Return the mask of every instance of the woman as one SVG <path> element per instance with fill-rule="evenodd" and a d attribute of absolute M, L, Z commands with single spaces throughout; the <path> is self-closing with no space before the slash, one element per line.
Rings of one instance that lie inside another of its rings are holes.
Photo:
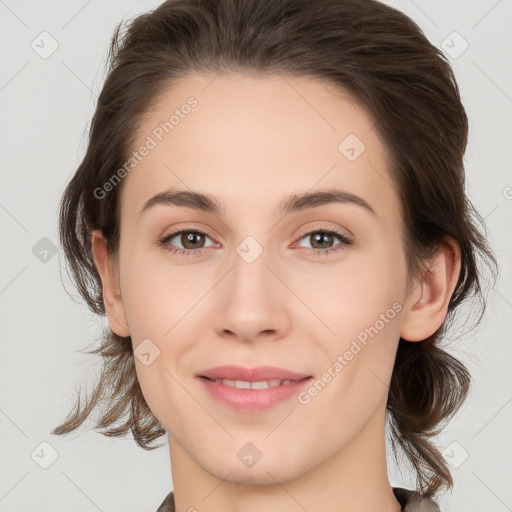
<path fill-rule="evenodd" d="M 467 141 L 468 121 L 450 65 L 410 19 L 400 12 L 373 0 L 170 0 L 115 31 L 110 54 L 110 69 L 94 114 L 87 153 L 65 191 L 60 216 L 61 240 L 79 290 L 95 313 L 108 316 L 109 328 L 97 350 L 105 365 L 94 394 L 53 432 L 58 435 L 76 429 L 105 399 L 107 406 L 96 427 L 115 437 L 131 431 L 138 445 L 148 450 L 157 438 L 168 432 L 173 488 L 158 510 L 243 511 L 437 511 L 436 494 L 454 484 L 447 463 L 431 439 L 464 402 L 471 380 L 466 367 L 438 346 L 458 306 L 472 294 L 481 294 L 478 255 L 495 270 L 496 260 L 477 224 L 482 221 L 465 195 L 463 157 Z M 417 475 L 418 490 L 390 487 L 386 466 L 385 422 L 390 421 L 392 449 L 403 449 Z"/>

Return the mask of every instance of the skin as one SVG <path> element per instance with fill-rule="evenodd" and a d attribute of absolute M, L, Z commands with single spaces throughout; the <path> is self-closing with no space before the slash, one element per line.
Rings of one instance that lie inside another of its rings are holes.
<path fill-rule="evenodd" d="M 185 512 L 192 507 L 203 512 L 309 511 L 394 512 L 401 510 L 388 480 L 385 450 L 385 407 L 399 336 L 414 342 L 431 336 L 444 321 L 460 269 L 459 247 L 449 239 L 441 245 L 429 271 L 408 289 L 400 206 L 387 166 L 387 152 L 368 115 L 348 95 L 324 82 L 305 77 L 221 75 L 211 76 L 191 73 L 172 86 L 140 127 L 134 147 L 139 147 L 156 126 L 194 95 L 199 103 L 124 179 L 121 201 L 121 234 L 119 262 L 112 260 L 100 231 L 93 232 L 94 259 L 101 276 L 109 325 L 119 336 L 131 336 L 134 349 L 148 337 L 161 354 L 148 366 L 135 357 L 137 374 L 148 406 L 168 431 L 176 512 Z M 371 326 L 397 302 L 402 308 L 306 406 L 294 397 L 258 415 L 236 412 L 212 398 L 193 374 L 216 365 L 233 364 L 250 367 L 268 365 L 290 369 L 320 378 L 365 328 Z M 294 193 L 336 187 L 360 196 L 374 208 L 376 216 L 358 205 L 334 203 L 280 216 L 279 203 Z M 221 216 L 180 206 L 157 206 L 139 216 L 146 199 L 170 187 L 213 194 L 226 204 Z M 204 251 L 195 258 L 169 252 L 157 244 L 160 238 L 190 225 L 208 236 L 185 247 L 180 235 L 172 239 L 175 248 Z M 333 227 L 354 242 L 329 255 L 314 255 L 315 248 L 325 251 L 342 243 L 336 236 L 322 248 L 313 237 L 301 233 Z M 355 134 L 367 147 L 355 161 L 349 161 L 337 148 L 348 134 Z M 235 250 L 250 234 L 264 250 L 250 265 Z M 250 441 L 263 455 L 253 467 L 246 467 L 236 455 Z"/>

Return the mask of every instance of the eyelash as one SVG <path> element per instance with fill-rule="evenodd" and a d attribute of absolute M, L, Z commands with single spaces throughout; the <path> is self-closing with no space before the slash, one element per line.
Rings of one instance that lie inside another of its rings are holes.
<path fill-rule="evenodd" d="M 187 227 L 169 234 L 158 240 L 158 245 L 168 252 L 175 254 L 187 256 L 199 256 L 203 253 L 203 249 L 183 249 L 172 247 L 170 243 L 170 240 L 184 233 L 191 233 L 203 235 L 209 238 L 207 234 L 191 227 Z M 347 248 L 345 247 L 352 244 L 352 240 L 346 237 L 343 233 L 331 228 L 323 227 L 324 228 L 319 228 L 302 233 L 298 240 L 300 240 L 313 234 L 320 233 L 334 235 L 339 238 L 341 242 L 333 248 L 324 250 L 320 249 L 310 249 L 314 255 L 323 256 L 327 256 Z"/>

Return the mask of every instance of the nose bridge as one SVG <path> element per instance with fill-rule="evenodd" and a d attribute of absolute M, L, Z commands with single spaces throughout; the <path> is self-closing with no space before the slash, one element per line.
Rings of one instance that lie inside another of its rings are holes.
<path fill-rule="evenodd" d="M 217 302 L 216 319 L 216 327 L 219 332 L 228 330 L 240 337 L 247 340 L 254 338 L 262 331 L 281 329 L 285 323 L 285 313 L 283 291 L 279 285 L 279 281 L 269 267 L 272 267 L 271 255 L 255 237 L 247 236 L 235 249 L 230 263 L 231 269 L 223 285 L 220 289 L 222 296 Z"/>
<path fill-rule="evenodd" d="M 235 253 L 232 260 L 233 267 L 229 281 L 230 295 L 248 303 L 254 301 L 264 300 L 266 304 L 270 303 L 269 291 L 272 287 L 275 278 L 268 267 L 271 263 L 270 253 L 268 249 L 254 237 L 249 234 L 235 249 Z"/>

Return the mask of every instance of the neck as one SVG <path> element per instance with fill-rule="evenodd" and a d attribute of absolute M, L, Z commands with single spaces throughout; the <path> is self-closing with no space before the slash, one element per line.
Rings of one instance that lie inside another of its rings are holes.
<path fill-rule="evenodd" d="M 385 409 L 379 408 L 358 436 L 320 464 L 307 471 L 279 481 L 272 477 L 272 471 L 266 472 L 269 477 L 264 483 L 243 483 L 231 481 L 229 475 L 213 475 L 198 464 L 169 433 L 169 443 L 176 512 L 200 511 L 205 512 L 236 512 L 242 510 L 246 512 L 258 512 L 262 510 L 273 512 L 307 511 L 314 512 L 400 512 L 401 507 L 394 495 L 388 480 L 386 461 L 385 438 L 382 434 L 385 430 Z M 290 473 L 295 470 L 291 466 Z"/>

